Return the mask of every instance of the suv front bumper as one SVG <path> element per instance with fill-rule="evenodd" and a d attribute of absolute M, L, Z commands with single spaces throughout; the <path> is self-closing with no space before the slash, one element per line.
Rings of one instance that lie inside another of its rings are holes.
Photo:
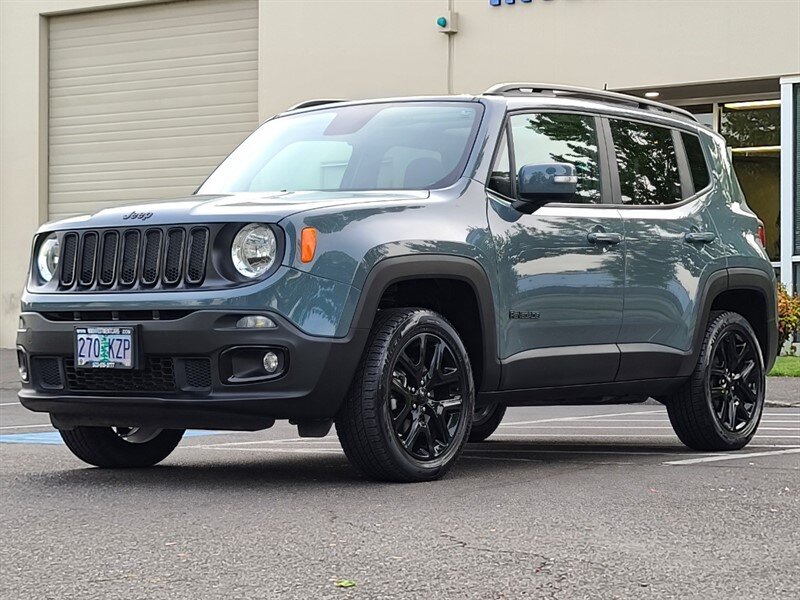
<path fill-rule="evenodd" d="M 34 312 L 22 313 L 16 344 L 28 363 L 28 381 L 23 383 L 19 396 L 21 403 L 30 410 L 50 413 L 54 424 L 60 428 L 79 426 L 113 426 L 253 430 L 269 427 L 277 419 L 289 419 L 296 422 L 326 420 L 334 417 L 347 391 L 364 347 L 368 330 L 355 329 L 345 338 L 310 337 L 279 316 L 264 312 L 278 327 L 269 329 L 241 329 L 234 326 L 239 317 L 257 312 L 198 310 L 172 319 L 102 320 L 60 320 Z M 92 325 L 136 326 L 140 368 L 134 371 L 102 370 L 76 370 L 73 363 L 75 327 Z M 227 362 L 220 356 L 233 349 L 262 349 L 282 349 L 286 366 L 280 376 L 251 383 L 229 383 Z"/>

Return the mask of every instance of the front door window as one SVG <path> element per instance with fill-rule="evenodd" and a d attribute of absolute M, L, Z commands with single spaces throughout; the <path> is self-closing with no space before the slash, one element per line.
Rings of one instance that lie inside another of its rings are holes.
<path fill-rule="evenodd" d="M 575 114 L 539 113 L 535 114 L 514 115 L 510 120 L 516 169 L 517 174 L 522 166 L 530 164 L 569 163 L 575 167 L 578 178 L 577 195 L 582 203 L 599 203 L 601 199 L 600 174 L 598 155 L 598 146 L 594 117 Z"/>

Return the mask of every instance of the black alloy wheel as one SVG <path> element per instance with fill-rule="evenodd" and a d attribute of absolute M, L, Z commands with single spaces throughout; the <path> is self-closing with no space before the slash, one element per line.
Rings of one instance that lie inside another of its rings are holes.
<path fill-rule="evenodd" d="M 708 393 L 715 416 L 722 427 L 731 432 L 738 432 L 748 427 L 757 413 L 760 399 L 763 395 L 763 376 L 759 351 L 742 332 L 735 329 L 728 329 L 717 340 L 713 351 L 708 380 Z"/>
<path fill-rule="evenodd" d="M 397 355 L 392 368 L 392 377 L 387 406 L 395 434 L 405 451 L 416 460 L 429 461 L 439 457 L 447 451 L 453 441 L 456 429 L 464 418 L 463 401 L 466 384 L 464 374 L 459 368 L 452 349 L 444 339 L 433 333 L 421 333 L 408 340 Z"/>

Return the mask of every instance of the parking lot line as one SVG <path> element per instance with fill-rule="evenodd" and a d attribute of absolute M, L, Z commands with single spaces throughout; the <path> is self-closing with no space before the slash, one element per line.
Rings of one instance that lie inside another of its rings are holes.
<path fill-rule="evenodd" d="M 612 438 L 616 439 L 627 438 L 666 438 L 677 439 L 677 435 L 659 434 L 649 434 L 645 435 L 627 434 L 605 434 L 597 433 L 587 434 L 565 433 L 511 433 L 499 432 L 498 437 L 522 437 L 529 438 L 534 437 L 538 438 L 545 437 L 568 438 Z M 800 435 L 790 436 L 760 435 L 757 432 L 756 436 L 761 438 L 778 439 L 795 439 L 800 440 Z"/>
<path fill-rule="evenodd" d="M 0 430 L 18 429 L 29 428 L 52 428 L 52 425 L 49 423 L 45 423 L 43 424 L 36 424 L 8 426 L 4 426 L 0 427 Z"/>
<path fill-rule="evenodd" d="M 790 454 L 800 453 L 800 448 L 789 449 L 752 453 L 719 455 L 665 462 L 664 464 L 672 466 L 686 465 L 733 460 Z"/>
<path fill-rule="evenodd" d="M 662 409 L 655 407 L 654 409 L 641 411 L 620 413 L 604 413 L 597 415 L 587 415 L 567 417 L 556 417 L 544 419 L 525 421 L 501 423 L 500 427 L 512 425 L 516 425 L 533 424 L 566 421 L 573 421 L 591 419 L 595 419 L 607 417 L 648 414 L 659 413 Z"/>
<path fill-rule="evenodd" d="M 513 428 L 520 429 L 561 429 L 572 428 L 576 430 L 586 430 L 597 429 L 606 430 L 613 429 L 636 430 L 670 430 L 674 429 L 670 425 L 664 426 L 627 426 L 611 425 L 607 426 L 601 425 L 568 424 L 562 427 L 556 424 L 548 425 L 531 425 L 513 426 Z M 789 431 L 800 432 L 800 429 L 793 427 L 759 427 L 757 431 Z"/>
<path fill-rule="evenodd" d="M 186 446 L 182 449 L 194 449 L 222 451 L 260 452 L 264 453 L 315 454 L 343 454 L 343 451 L 323 448 L 257 448 L 249 447 L 245 448 L 241 447 L 223 447 L 216 445 L 199 445 L 197 446 Z"/>

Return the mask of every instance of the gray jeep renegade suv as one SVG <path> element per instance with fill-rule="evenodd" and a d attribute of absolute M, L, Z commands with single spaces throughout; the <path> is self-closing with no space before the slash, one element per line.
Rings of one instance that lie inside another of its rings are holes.
<path fill-rule="evenodd" d="M 143 467 L 162 461 L 176 447 L 185 429 L 260 430 L 283 418 L 297 425 L 301 436 L 325 436 L 333 423 L 348 459 L 368 477 L 416 482 L 440 477 L 453 465 L 467 441 L 482 441 L 496 429 L 508 405 L 641 402 L 651 395 L 666 404 L 675 432 L 686 445 L 697 450 L 730 450 L 744 447 L 756 432 L 765 399 L 765 374 L 775 359 L 777 342 L 775 277 L 763 248 L 761 225 L 744 200 L 723 140 L 680 109 L 620 94 L 537 84 L 505 84 L 479 95 L 304 103 L 266 122 L 217 168 L 194 195 L 174 201 L 114 209 L 45 225 L 36 233 L 17 339 L 23 405 L 49 414 L 73 454 L 100 467 Z"/>

